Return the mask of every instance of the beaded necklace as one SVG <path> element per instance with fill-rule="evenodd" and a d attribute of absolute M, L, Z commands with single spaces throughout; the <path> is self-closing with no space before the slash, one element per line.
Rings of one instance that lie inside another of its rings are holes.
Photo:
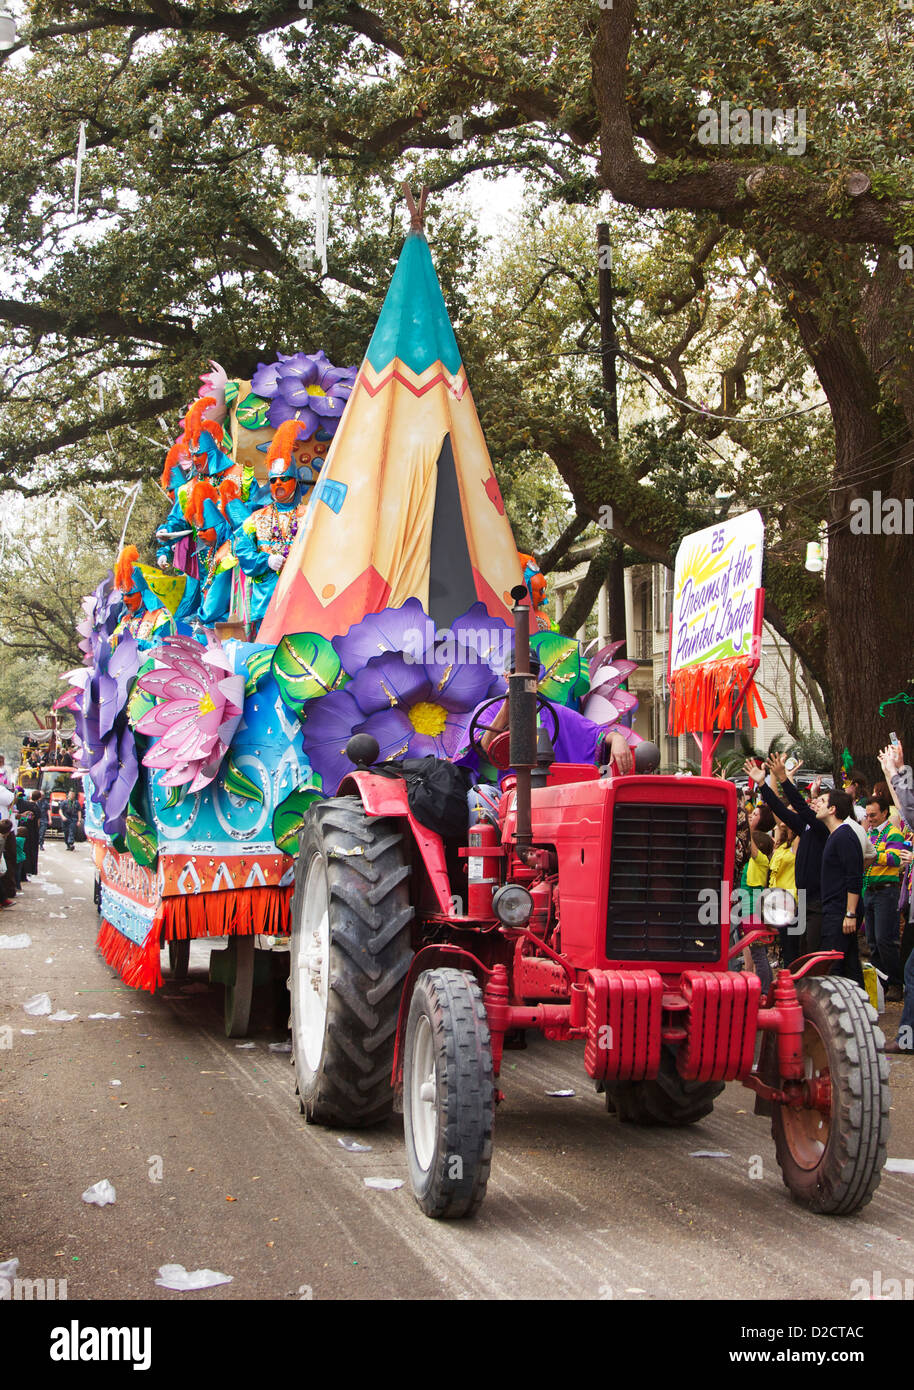
<path fill-rule="evenodd" d="M 281 555 L 286 559 L 297 533 L 299 518 L 299 507 L 281 513 L 274 503 L 258 512 L 255 517 L 255 532 L 260 549 Z"/>

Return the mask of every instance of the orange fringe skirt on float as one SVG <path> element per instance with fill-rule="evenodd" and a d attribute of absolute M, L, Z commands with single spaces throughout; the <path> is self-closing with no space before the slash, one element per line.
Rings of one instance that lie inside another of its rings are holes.
<path fill-rule="evenodd" d="M 293 888 L 269 886 L 201 894 L 168 896 L 162 900 L 151 928 L 142 945 L 137 945 L 108 922 L 102 921 L 96 944 L 106 962 L 115 969 L 128 986 L 153 992 L 163 984 L 160 963 L 160 948 L 166 941 L 257 934 L 274 936 L 289 934 L 289 904 Z"/>
<path fill-rule="evenodd" d="M 741 727 L 744 709 L 753 728 L 767 715 L 753 677 L 754 659 L 745 656 L 680 668 L 669 675 L 670 698 L 669 733 L 674 736 L 689 732 L 697 733 Z"/>

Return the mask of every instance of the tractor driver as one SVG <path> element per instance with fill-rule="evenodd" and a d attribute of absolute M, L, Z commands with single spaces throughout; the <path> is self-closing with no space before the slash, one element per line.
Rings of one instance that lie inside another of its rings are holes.
<path fill-rule="evenodd" d="M 594 723 L 575 711 L 553 703 L 552 708 L 558 722 L 558 736 L 554 745 L 555 761 L 561 763 L 588 763 L 603 766 L 609 763 L 616 774 L 623 775 L 634 771 L 633 746 L 640 741 L 639 736 L 621 724 L 602 726 Z M 480 738 L 481 749 L 487 754 L 499 735 L 506 733 L 508 726 L 508 703 L 506 699 Z M 476 769 L 478 759 L 472 750 L 461 748 L 455 760 L 459 764 Z M 501 763 L 500 750 L 496 744 L 496 758 Z"/>

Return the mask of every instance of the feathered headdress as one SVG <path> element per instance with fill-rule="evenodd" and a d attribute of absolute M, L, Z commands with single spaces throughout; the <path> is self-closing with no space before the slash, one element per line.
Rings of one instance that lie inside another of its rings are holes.
<path fill-rule="evenodd" d="M 296 440 L 305 429 L 304 423 L 298 420 L 290 420 L 283 423 L 278 427 L 270 444 L 266 460 L 268 471 L 274 462 L 282 460 L 288 467 L 291 463 L 292 449 Z"/>
<path fill-rule="evenodd" d="M 188 448 L 191 453 L 201 453 L 199 446 L 201 432 L 205 429 L 218 444 L 222 435 L 222 425 L 214 422 L 203 420 L 205 410 L 217 404 L 215 397 L 211 396 L 204 396 L 193 402 L 186 412 L 184 424 L 184 433 Z"/>
<path fill-rule="evenodd" d="M 124 548 L 117 557 L 114 569 L 115 587 L 121 592 L 128 608 L 133 611 L 139 606 L 142 601 L 140 593 L 130 593 L 134 589 L 133 568 L 139 561 L 139 554 L 136 546 L 130 545 Z"/>
<path fill-rule="evenodd" d="M 204 521 L 204 502 L 209 499 L 218 509 L 219 503 L 219 494 L 212 484 L 207 479 L 196 479 L 193 484 L 190 491 L 189 504 L 186 515 L 188 521 L 199 529 L 203 529 Z"/>
<path fill-rule="evenodd" d="M 188 441 L 186 431 L 182 433 L 170 448 L 166 455 L 163 471 L 160 480 L 161 487 L 167 491 L 171 484 L 171 472 L 174 467 L 179 467 L 182 456 L 188 456 Z"/>

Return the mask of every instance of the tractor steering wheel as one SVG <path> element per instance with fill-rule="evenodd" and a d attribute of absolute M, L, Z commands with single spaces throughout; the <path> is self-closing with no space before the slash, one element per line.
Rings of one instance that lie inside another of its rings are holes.
<path fill-rule="evenodd" d="M 487 753 L 481 746 L 481 739 L 487 733 L 491 732 L 490 726 L 481 726 L 481 715 L 492 706 L 503 704 L 508 695 L 500 695 L 486 701 L 478 707 L 474 714 L 467 732 L 467 740 L 472 750 L 480 757 L 490 762 L 504 772 L 511 765 L 507 762 L 501 767 L 501 759 L 495 761 L 492 757 L 492 752 L 499 740 L 503 737 L 506 744 L 509 734 L 509 730 L 498 731 Z M 551 701 L 537 692 L 536 701 L 537 712 L 542 709 L 549 714 L 552 722 L 552 743 L 556 743 L 559 732 L 559 722 Z"/>

